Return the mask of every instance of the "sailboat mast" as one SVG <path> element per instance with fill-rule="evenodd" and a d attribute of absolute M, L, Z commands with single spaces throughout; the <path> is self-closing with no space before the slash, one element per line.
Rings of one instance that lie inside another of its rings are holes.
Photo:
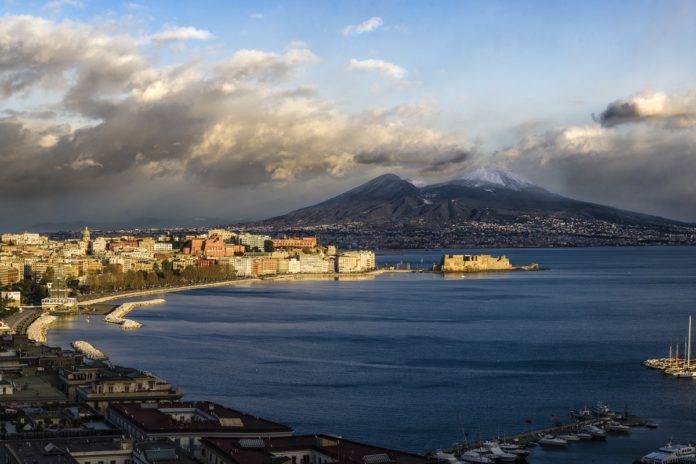
<path fill-rule="evenodd" d="M 691 341 L 692 321 L 692 317 L 690 314 L 689 318 L 688 333 L 688 337 L 687 358 L 687 368 L 690 367 L 691 349 Z"/>

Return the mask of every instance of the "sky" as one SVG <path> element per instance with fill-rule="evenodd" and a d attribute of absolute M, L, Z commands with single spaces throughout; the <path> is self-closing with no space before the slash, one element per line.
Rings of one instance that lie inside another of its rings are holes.
<path fill-rule="evenodd" d="M 481 165 L 509 170 L 549 189 L 567 196 L 696 223 L 696 53 L 696 3 L 661 1 L 551 1 L 431 1 L 136 2 L 79 0 L 24 1 L 0 0 L 0 229 L 19 229 L 46 222 L 127 222 L 135 218 L 152 217 L 188 222 L 191 218 L 217 218 L 230 222 L 269 217 L 322 200 L 388 171 L 420 184 L 449 180 Z"/>

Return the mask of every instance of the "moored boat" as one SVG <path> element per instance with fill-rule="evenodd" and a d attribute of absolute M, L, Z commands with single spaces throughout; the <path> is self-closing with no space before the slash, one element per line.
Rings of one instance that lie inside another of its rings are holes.
<path fill-rule="evenodd" d="M 655 451 L 645 455 L 639 462 L 642 464 L 673 464 L 687 462 L 687 459 L 691 459 L 696 458 L 696 448 L 691 445 L 672 444 L 671 442 Z"/>
<path fill-rule="evenodd" d="M 606 438 L 606 431 L 603 429 L 597 426 L 593 425 L 588 425 L 584 427 L 583 426 L 582 432 L 587 433 L 591 435 L 593 439 L 602 439 Z"/>
<path fill-rule="evenodd" d="M 473 451 L 467 451 L 463 453 L 460 457 L 461 461 L 465 463 L 476 464 L 486 464 L 495 462 L 490 459 L 482 455 L 477 452 L 472 450 Z"/>
<path fill-rule="evenodd" d="M 539 445 L 547 447 L 564 447 L 567 445 L 567 441 L 563 439 L 549 435 L 545 435 L 538 441 Z"/>

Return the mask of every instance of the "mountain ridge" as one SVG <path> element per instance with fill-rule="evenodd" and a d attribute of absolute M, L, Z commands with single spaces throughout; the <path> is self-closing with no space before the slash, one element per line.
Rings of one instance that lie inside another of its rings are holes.
<path fill-rule="evenodd" d="M 569 198 L 549 191 L 508 171 L 484 168 L 479 168 L 449 181 L 418 187 L 395 174 L 384 174 L 327 200 L 262 221 L 264 225 L 290 226 L 301 227 L 314 225 L 362 222 L 373 224 L 406 224 L 413 223 L 438 225 L 450 222 L 483 221 L 502 222 L 513 222 L 531 215 L 539 217 L 604 221 L 625 225 L 656 226 L 685 226 L 687 223 L 657 216 Z"/>

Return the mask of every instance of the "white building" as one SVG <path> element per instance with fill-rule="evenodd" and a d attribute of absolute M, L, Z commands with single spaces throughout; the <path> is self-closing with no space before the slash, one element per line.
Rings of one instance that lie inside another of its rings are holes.
<path fill-rule="evenodd" d="M 334 273 L 335 264 L 334 257 L 326 257 L 320 254 L 299 254 L 300 273 L 313 274 Z"/>
<path fill-rule="evenodd" d="M 41 300 L 42 309 L 55 309 L 60 307 L 73 308 L 77 306 L 77 299 L 72 297 L 48 297 Z"/>
<path fill-rule="evenodd" d="M 172 252 L 173 248 L 173 246 L 171 242 L 155 242 L 154 246 L 153 248 L 154 252 L 158 252 L 163 253 Z"/>
<path fill-rule="evenodd" d="M 271 237 L 267 235 L 259 235 L 244 233 L 246 234 L 240 234 L 239 237 L 240 244 L 248 246 L 251 249 L 257 248 L 261 251 L 263 251 L 266 240 L 271 240 Z"/>
<path fill-rule="evenodd" d="M 253 262 L 254 258 L 241 256 L 243 257 L 235 257 L 231 258 L 230 263 L 235 271 L 237 276 L 249 277 L 253 275 Z"/>
<path fill-rule="evenodd" d="M 375 253 L 371 251 L 366 251 L 347 251 L 338 256 L 337 267 L 339 273 L 349 273 L 366 272 L 374 269 L 376 265 L 375 257 Z"/>
<path fill-rule="evenodd" d="M 17 291 L 2 291 L 0 294 L 0 299 L 4 300 L 8 300 L 8 305 L 11 307 L 19 307 L 21 304 L 21 292 Z"/>

